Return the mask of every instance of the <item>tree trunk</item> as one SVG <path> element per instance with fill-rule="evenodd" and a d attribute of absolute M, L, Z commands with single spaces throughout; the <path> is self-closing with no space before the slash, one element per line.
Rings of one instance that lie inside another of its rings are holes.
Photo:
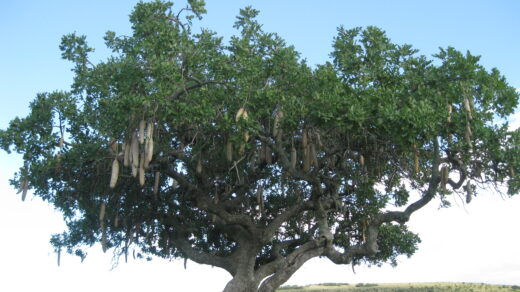
<path fill-rule="evenodd" d="M 254 279 L 250 279 L 243 277 L 235 277 L 226 285 L 223 291 L 224 292 L 257 292 L 258 290 L 258 284 Z"/>
<path fill-rule="evenodd" d="M 236 271 L 233 275 L 233 279 L 225 286 L 223 292 L 258 292 L 259 281 L 255 276 L 255 269 L 254 269 L 256 258 L 255 256 L 259 249 L 253 242 L 242 241 L 241 247 L 237 252 L 236 257 L 234 261 L 236 266 Z"/>

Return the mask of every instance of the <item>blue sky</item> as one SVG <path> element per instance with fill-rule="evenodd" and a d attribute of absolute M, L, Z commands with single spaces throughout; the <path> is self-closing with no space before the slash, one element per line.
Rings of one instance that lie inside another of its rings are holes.
<path fill-rule="evenodd" d="M 311 65 L 327 61 L 337 26 L 351 27 L 373 25 L 383 28 L 395 43 L 410 43 L 424 55 L 436 54 L 438 47 L 452 46 L 462 51 L 470 50 L 473 54 L 482 56 L 481 63 L 487 68 L 497 67 L 513 87 L 520 88 L 520 1 L 453 1 L 414 1 L 410 0 L 382 1 L 331 1 L 289 0 L 227 1 L 207 0 L 207 14 L 200 24 L 227 38 L 236 32 L 231 27 L 240 8 L 249 5 L 262 11 L 259 18 L 266 31 L 279 33 L 288 43 L 293 45 Z M 327 262 L 315 261 L 308 264 L 290 280 L 289 284 L 304 284 L 320 282 L 457 281 L 520 284 L 520 253 L 515 246 L 520 246 L 520 236 L 514 233 L 513 223 L 520 221 L 520 199 L 504 200 L 485 192 L 470 205 L 464 207 L 458 200 L 450 210 L 437 210 L 438 205 L 432 206 L 412 218 L 411 227 L 422 235 L 421 250 L 411 259 L 402 259 L 398 269 L 385 268 L 359 269 L 355 276 L 349 267 L 335 267 Z M 58 47 L 62 35 L 75 31 L 86 35 L 90 45 L 96 48 L 95 59 L 105 59 L 108 53 L 101 38 L 108 29 L 120 34 L 130 34 L 128 15 L 137 1 L 117 0 L 70 1 L 66 0 L 28 1 L 0 0 L 0 128 L 5 128 L 10 119 L 27 114 L 28 105 L 38 92 L 68 89 L 71 81 L 71 64 L 61 59 Z M 51 233 L 60 232 L 64 226 L 53 209 L 34 197 L 22 204 L 7 181 L 21 164 L 19 157 L 0 152 L 0 220 L 4 235 L 0 244 L 0 250 L 9 254 L 3 265 L 11 268 L 0 288 L 16 283 L 30 289 L 32 281 L 23 281 L 20 275 L 32 274 L 42 288 L 51 288 L 55 291 L 65 291 L 67 283 L 77 284 L 76 275 L 87 275 L 124 288 L 126 278 L 151 273 L 155 287 L 159 289 L 172 284 L 172 278 L 179 288 L 196 275 L 205 274 L 208 280 L 191 284 L 190 291 L 220 291 L 228 278 L 224 272 L 190 263 L 187 272 L 181 268 L 182 263 L 157 261 L 150 263 L 135 262 L 121 265 L 111 272 L 111 254 L 102 255 L 98 247 L 94 247 L 89 258 L 82 264 L 74 257 L 64 258 L 62 267 L 58 269 L 48 241 Z M 79 291 L 91 291 L 88 281 L 78 287 Z M 135 288 L 140 286 L 138 280 L 128 286 Z M 175 5 L 182 8 L 183 2 Z"/>

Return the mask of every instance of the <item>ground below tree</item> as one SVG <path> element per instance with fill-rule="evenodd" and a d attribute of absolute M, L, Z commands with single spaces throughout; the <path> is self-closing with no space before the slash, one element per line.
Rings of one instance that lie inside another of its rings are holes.
<path fill-rule="evenodd" d="M 301 286 L 285 286 L 277 290 L 280 292 L 286 291 L 291 292 L 342 292 L 346 291 L 350 292 L 354 291 L 375 292 L 398 292 L 405 291 L 428 292 L 453 291 L 472 291 L 476 292 L 480 291 L 497 292 L 520 291 L 520 286 L 516 285 L 493 285 L 481 283 L 402 283 L 380 284 L 358 283 L 359 284 L 336 283 L 323 283 L 325 284 Z"/>

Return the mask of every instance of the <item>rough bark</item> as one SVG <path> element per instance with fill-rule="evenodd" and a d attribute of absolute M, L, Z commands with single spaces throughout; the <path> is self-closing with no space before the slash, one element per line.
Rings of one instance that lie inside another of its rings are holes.
<path fill-rule="evenodd" d="M 274 291 L 288 280 L 304 263 L 313 258 L 322 255 L 327 244 L 327 240 L 324 238 L 320 238 L 319 240 L 315 240 L 303 245 L 284 259 L 277 263 L 276 272 L 271 275 L 263 281 L 258 291 L 261 292 L 272 292 Z"/>
<path fill-rule="evenodd" d="M 250 279 L 243 277 L 234 277 L 225 287 L 223 291 L 224 292 L 258 292 L 258 287 L 257 289 L 258 284 Z"/>
<path fill-rule="evenodd" d="M 246 242 L 239 248 L 237 252 L 233 257 L 234 263 L 236 267 L 235 273 L 232 274 L 233 278 L 226 286 L 223 291 L 226 292 L 254 292 L 258 291 L 258 287 L 259 281 L 255 277 L 254 270 L 256 257 L 255 256 L 259 247 L 252 242 Z"/>

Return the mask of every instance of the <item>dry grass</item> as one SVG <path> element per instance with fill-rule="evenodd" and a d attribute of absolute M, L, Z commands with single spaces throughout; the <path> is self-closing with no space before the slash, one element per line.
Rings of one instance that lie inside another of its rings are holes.
<path fill-rule="evenodd" d="M 352 292 L 356 291 L 373 292 L 402 292 L 406 291 L 427 292 L 443 292 L 454 291 L 467 292 L 471 291 L 476 292 L 484 291 L 489 292 L 520 292 L 520 286 L 496 285 L 492 285 L 480 283 L 407 283 L 371 284 L 366 284 L 362 283 L 356 284 L 326 283 L 325 284 L 315 285 L 310 285 L 302 287 L 290 286 L 283 287 L 277 291 L 284 292 Z"/>

